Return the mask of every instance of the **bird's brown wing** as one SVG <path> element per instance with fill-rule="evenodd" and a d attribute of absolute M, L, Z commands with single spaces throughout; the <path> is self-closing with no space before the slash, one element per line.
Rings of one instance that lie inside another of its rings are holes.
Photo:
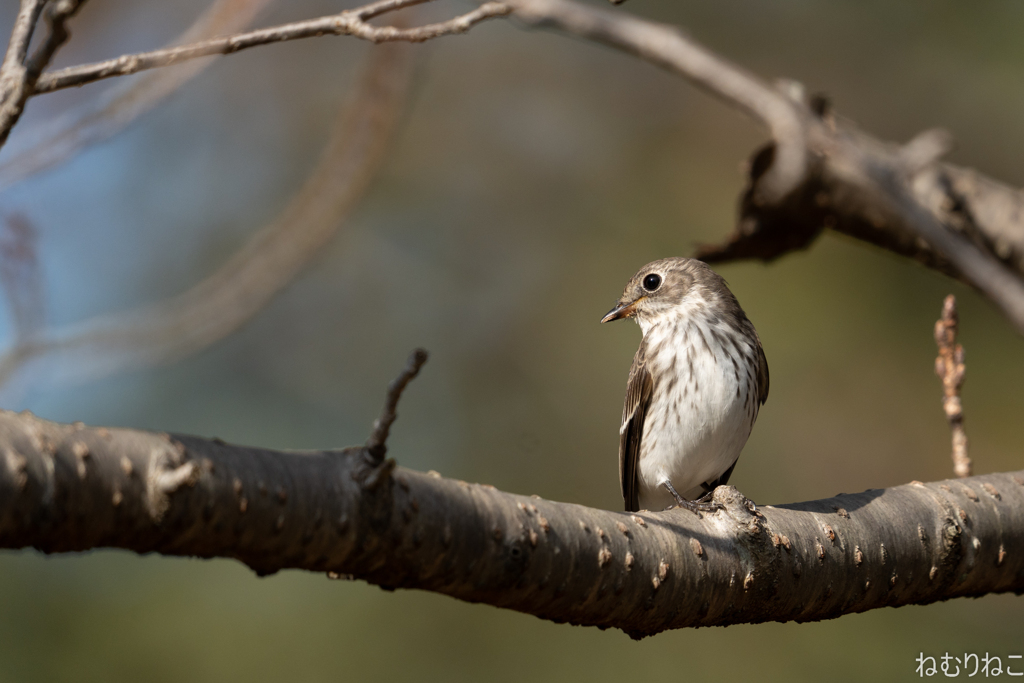
<path fill-rule="evenodd" d="M 620 484 L 626 511 L 635 511 L 639 510 L 638 475 L 638 467 L 644 423 L 653 391 L 653 379 L 645 364 L 645 345 L 642 343 L 635 356 L 628 380 L 620 432 L 619 465 Z"/>
<path fill-rule="evenodd" d="M 756 346 L 757 348 L 758 364 L 757 375 L 757 398 L 760 405 L 765 404 L 769 391 L 769 370 L 767 361 L 761 344 L 758 337 Z"/>

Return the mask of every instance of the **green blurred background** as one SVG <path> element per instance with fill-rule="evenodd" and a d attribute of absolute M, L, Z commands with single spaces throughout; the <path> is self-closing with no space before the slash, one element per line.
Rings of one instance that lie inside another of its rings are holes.
<path fill-rule="evenodd" d="M 733 228 L 742 163 L 765 136 L 755 125 L 681 81 L 635 59 L 579 41 L 498 21 L 423 46 L 414 94 L 387 162 L 372 190 L 319 261 L 238 334 L 175 365 L 10 398 L 4 407 L 30 409 L 46 418 L 192 433 L 274 448 L 332 448 L 364 441 L 388 382 L 414 346 L 428 347 L 432 359 L 405 395 L 390 452 L 403 465 L 548 498 L 617 509 L 617 430 L 626 375 L 641 332 L 631 324 L 597 324 L 639 265 L 723 237 Z M 918 654 L 1024 654 L 1024 609 L 1013 595 L 880 611 L 814 624 L 775 624 L 670 632 L 636 643 L 620 632 L 577 628 L 421 592 L 394 592 L 290 570 L 261 580 L 236 562 L 139 557 L 115 550 L 56 557 L 3 550 L 0 554 L 0 681 L 674 680 L 695 677 L 766 681 L 910 679 Z M 826 234 L 813 248 L 770 265 L 743 263 L 720 268 L 763 338 L 773 389 L 731 482 L 759 503 L 788 502 L 950 476 L 949 439 L 933 371 L 932 327 L 946 293 L 958 294 L 968 366 L 963 398 L 977 473 L 1020 468 L 1024 344 L 987 301 L 936 274 L 846 238 Z M 176 294 L 210 272 L 283 206 L 315 162 L 331 121 L 370 46 L 348 38 L 325 38 L 262 48 L 225 58 L 119 137 L 0 195 L 0 212 L 22 211 L 37 224 L 54 325 Z M 884 139 L 905 140 L 926 127 L 946 126 L 960 143 L 952 158 L 1017 186 L 1024 182 L 1024 4 L 1013 2 L 840 2 L 820 0 L 631 0 L 625 10 L 685 26 L 696 38 L 765 78 L 790 77 L 832 97 L 839 112 Z M 92 0 L 82 12 L 60 66 L 157 46 L 177 35 L 206 5 L 199 0 L 170 3 Z M 107 87 L 101 84 L 35 99 L 11 139 Z M 338 11 L 349 4 L 304 0 L 278 4 L 260 17 L 260 26 Z M 9 27 L 16 3 L 6 2 L 0 16 Z"/>

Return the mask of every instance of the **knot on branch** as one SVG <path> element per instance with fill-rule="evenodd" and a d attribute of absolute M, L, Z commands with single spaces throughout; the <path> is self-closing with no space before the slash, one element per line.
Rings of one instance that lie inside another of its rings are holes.
<path fill-rule="evenodd" d="M 764 520 L 764 516 L 758 511 L 755 503 L 740 492 L 734 486 L 725 485 L 716 487 L 711 497 L 731 519 L 750 534 L 755 535 L 761 533 Z"/>
<path fill-rule="evenodd" d="M 908 142 L 899 150 L 898 155 L 908 176 L 912 178 L 924 169 L 934 164 L 952 151 L 955 145 L 955 140 L 950 132 L 941 128 L 933 128 L 921 132 Z"/>
<path fill-rule="evenodd" d="M 174 442 L 168 446 L 156 448 L 150 453 L 149 466 L 146 476 L 146 505 L 151 518 L 156 524 L 160 522 L 169 508 L 171 496 L 183 486 L 192 487 L 199 481 L 201 470 L 195 462 L 190 460 L 186 461 L 184 446 L 178 442 Z"/>
<path fill-rule="evenodd" d="M 694 257 L 709 263 L 718 263 L 736 260 L 755 259 L 768 262 L 791 252 L 808 248 L 826 227 L 834 227 L 833 210 L 825 200 L 827 192 L 820 179 L 820 162 L 810 161 L 801 182 L 783 198 L 772 202 L 765 202 L 759 198 L 763 193 L 760 188 L 777 160 L 778 150 L 776 143 L 771 142 L 758 149 L 747 163 L 748 183 L 741 196 L 736 230 L 720 244 L 702 244 L 697 247 Z"/>

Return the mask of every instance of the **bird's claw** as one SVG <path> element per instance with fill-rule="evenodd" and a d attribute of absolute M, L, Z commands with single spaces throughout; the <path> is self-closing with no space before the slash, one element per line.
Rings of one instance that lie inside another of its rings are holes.
<path fill-rule="evenodd" d="M 683 499 L 677 501 L 664 509 L 669 510 L 680 508 L 686 509 L 699 515 L 703 512 L 714 512 L 725 508 L 722 504 L 715 502 L 702 501 L 703 499 L 692 501 Z"/>
<path fill-rule="evenodd" d="M 699 516 L 701 512 L 714 512 L 725 507 L 720 503 L 713 501 L 713 490 L 708 492 L 704 495 L 696 500 L 692 501 L 686 499 L 681 496 L 670 482 L 666 482 L 663 484 L 675 500 L 675 503 L 667 507 L 666 510 L 678 508 L 683 508 L 691 511 Z"/>

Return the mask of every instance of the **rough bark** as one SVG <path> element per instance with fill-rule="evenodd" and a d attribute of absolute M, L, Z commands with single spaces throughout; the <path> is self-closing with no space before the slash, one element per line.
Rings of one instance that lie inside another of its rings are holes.
<path fill-rule="evenodd" d="M 701 248 L 696 256 L 710 262 L 747 258 L 771 259 L 789 251 L 809 246 L 825 226 L 918 260 L 973 285 L 998 306 L 1018 331 L 1024 335 L 1024 280 L 1021 272 L 1024 249 L 1024 193 L 965 169 L 938 162 L 951 146 L 948 133 L 927 130 L 903 146 L 879 140 L 836 118 L 824 97 L 805 101 L 800 84 L 784 81 L 776 88 L 711 51 L 673 27 L 567 0 L 505 0 L 517 18 L 605 44 L 672 71 L 764 124 L 773 141 L 752 156 L 749 184 L 742 196 L 738 228 L 723 246 Z"/>
<path fill-rule="evenodd" d="M 1024 471 L 927 484 L 919 483 L 785 506 L 753 508 L 733 487 L 720 487 L 715 497 L 725 508 L 700 517 L 688 511 L 618 513 L 506 493 L 494 488 L 401 469 L 360 447 L 337 451 L 277 452 L 187 436 L 58 424 L 24 414 L 0 413 L 0 547 L 62 552 L 114 546 L 141 553 L 236 558 L 263 576 L 288 567 L 330 572 L 390 588 L 417 588 L 524 612 L 559 622 L 619 628 L 638 638 L 672 628 L 770 621 L 813 621 L 871 609 L 1024 589 Z"/>
<path fill-rule="evenodd" d="M 975 171 L 935 160 L 917 168 L 906 152 L 915 142 L 902 146 L 878 141 L 853 128 L 849 122 L 838 122 L 827 116 L 809 124 L 810 152 L 814 160 L 800 186 L 782 201 L 766 203 L 756 200 L 761 175 L 771 166 L 775 148 L 774 142 L 755 153 L 751 159 L 749 183 L 741 196 L 737 230 L 722 244 L 702 246 L 695 255 L 711 263 L 742 259 L 773 260 L 791 251 L 808 248 L 825 229 L 831 229 L 896 253 L 974 286 L 996 302 L 1018 329 L 1022 329 L 1024 310 L 1017 294 L 1024 271 L 1024 193 Z M 921 225 L 928 222 L 933 232 L 925 237 Z M 944 237 L 946 251 L 935 246 Z"/>

